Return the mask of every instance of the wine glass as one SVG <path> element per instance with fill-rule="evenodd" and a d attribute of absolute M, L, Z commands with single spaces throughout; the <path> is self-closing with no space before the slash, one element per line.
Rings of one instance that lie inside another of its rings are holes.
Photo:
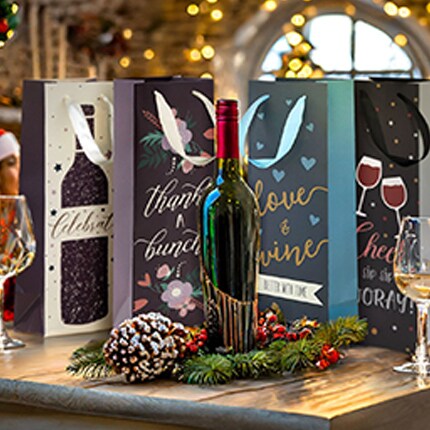
<path fill-rule="evenodd" d="M 430 362 L 427 349 L 428 331 L 427 325 L 430 300 L 430 217 L 411 217 L 407 216 L 402 220 L 399 234 L 395 250 L 394 261 L 394 276 L 396 284 L 401 293 L 408 297 L 417 304 L 417 342 L 415 354 L 413 361 L 394 368 L 397 372 L 412 373 L 416 373 L 421 376 L 426 376 L 430 374 Z"/>
<path fill-rule="evenodd" d="M 362 188 L 362 191 L 358 207 L 356 213 L 360 216 L 365 217 L 368 215 L 366 213 L 362 212 L 362 208 L 364 201 L 366 191 L 369 189 L 375 188 L 381 180 L 382 172 L 382 163 L 380 160 L 367 156 L 363 156 L 360 161 L 357 167 L 356 172 L 356 179 L 359 184 Z"/>
<path fill-rule="evenodd" d="M 3 316 L 4 283 L 7 279 L 20 273 L 28 267 L 32 262 L 35 256 L 36 244 L 33 229 L 32 219 L 24 196 L 6 196 L 0 195 L 0 352 L 24 346 L 23 342 L 11 338 L 7 332 L 4 325 Z"/>
<path fill-rule="evenodd" d="M 401 219 L 399 210 L 406 204 L 408 196 L 406 187 L 403 180 L 400 176 L 395 176 L 397 177 L 383 178 L 381 186 L 381 196 L 384 203 L 387 207 L 395 211 L 398 224 L 400 230 Z"/>

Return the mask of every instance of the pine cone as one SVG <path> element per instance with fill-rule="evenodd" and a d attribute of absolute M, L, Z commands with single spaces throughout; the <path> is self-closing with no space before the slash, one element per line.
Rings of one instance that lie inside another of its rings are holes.
<path fill-rule="evenodd" d="M 124 374 L 128 382 L 138 382 L 152 379 L 173 368 L 174 364 L 183 354 L 185 350 L 185 339 L 187 332 L 183 325 L 179 323 L 174 323 L 168 318 L 159 313 L 151 312 L 124 321 L 110 332 L 110 337 L 104 345 L 104 354 L 106 362 L 113 367 L 116 373 Z"/>

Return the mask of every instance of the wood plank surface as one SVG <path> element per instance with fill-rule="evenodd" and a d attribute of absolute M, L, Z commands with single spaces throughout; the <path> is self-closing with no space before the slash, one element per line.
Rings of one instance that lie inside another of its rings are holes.
<path fill-rule="evenodd" d="M 106 333 L 45 339 L 27 335 L 18 334 L 28 345 L 22 349 L 0 354 L 0 378 L 16 384 L 9 386 L 0 380 L 0 401 L 4 407 L 0 409 L 0 418 L 5 416 L 5 402 L 24 403 L 32 407 L 51 408 L 56 400 L 49 390 L 45 393 L 46 403 L 37 403 L 39 385 L 17 385 L 18 381 L 45 384 L 59 388 L 76 388 L 77 398 L 86 392 L 94 396 L 86 401 L 98 403 L 98 399 L 131 399 L 142 402 L 142 408 L 155 405 L 148 400 L 159 399 L 154 410 L 155 417 L 164 413 L 156 408 L 169 407 L 176 421 L 170 424 L 187 425 L 191 428 L 194 408 L 202 407 L 206 417 L 229 416 L 228 412 L 232 410 L 231 422 L 235 421 L 234 412 L 241 414 L 246 410 L 254 420 L 270 423 L 265 429 L 278 428 L 277 424 L 288 418 L 289 428 L 295 429 L 328 428 L 339 429 L 347 426 L 348 430 L 373 428 L 378 429 L 391 428 L 426 429 L 421 424 L 430 422 L 430 412 L 421 406 L 430 401 L 429 384 L 418 383 L 414 376 L 398 374 L 391 370 L 393 365 L 400 363 L 407 358 L 400 353 L 374 347 L 356 347 L 348 351 L 348 357 L 338 365 L 324 372 L 308 372 L 298 375 L 254 381 L 237 381 L 226 386 L 205 387 L 191 386 L 168 380 L 164 380 L 135 385 L 128 384 L 119 376 L 105 380 L 89 381 L 67 375 L 64 369 L 73 350 L 91 339 L 102 339 Z M 219 421 L 206 428 L 229 428 L 228 423 L 221 425 Z M 204 428 L 204 421 L 194 420 L 197 428 Z M 118 411 L 112 410 L 112 415 L 125 413 L 118 404 Z M 71 410 L 79 414 L 79 408 L 74 403 Z M 363 426 L 367 419 L 371 419 L 372 426 Z M 170 420 L 167 418 L 158 422 L 168 425 Z M 15 398 L 3 398 L 13 391 Z M 35 394 L 26 398 L 27 389 Z M 101 409 L 96 414 L 104 413 L 102 402 Z M 241 417 L 242 422 L 246 423 L 246 417 Z M 129 407 L 126 401 L 121 407 Z M 235 428 L 243 428 L 237 422 Z M 60 391 L 67 397 L 67 392 Z"/>

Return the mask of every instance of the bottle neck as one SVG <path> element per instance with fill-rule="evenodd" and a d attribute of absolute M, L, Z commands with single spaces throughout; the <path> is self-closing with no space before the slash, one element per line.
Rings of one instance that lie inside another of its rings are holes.
<path fill-rule="evenodd" d="M 217 122 L 217 152 L 218 174 L 224 177 L 226 175 L 236 175 L 241 176 L 242 172 L 240 164 L 238 136 L 238 124 L 237 120 L 222 120 Z"/>
<path fill-rule="evenodd" d="M 217 159 L 218 165 L 218 176 L 223 178 L 230 177 L 242 177 L 243 174 L 239 159 L 230 158 L 226 159 Z"/>

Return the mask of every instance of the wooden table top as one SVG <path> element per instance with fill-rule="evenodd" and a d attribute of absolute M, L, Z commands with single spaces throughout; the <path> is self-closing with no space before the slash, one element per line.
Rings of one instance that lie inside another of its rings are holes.
<path fill-rule="evenodd" d="M 186 385 L 167 380 L 161 380 L 135 385 L 128 384 L 120 377 L 96 381 L 89 381 L 68 375 L 65 370 L 72 351 L 91 339 L 103 338 L 101 334 L 44 339 L 19 333 L 18 337 L 27 342 L 26 348 L 0 354 L 0 403 L 24 404 L 33 407 L 68 410 L 75 413 L 105 416 L 117 416 L 186 426 L 182 428 L 259 428 L 263 425 L 265 430 L 273 428 L 294 429 L 342 429 L 394 429 L 406 427 L 410 430 L 430 428 L 430 408 L 423 407 L 430 402 L 430 390 L 413 376 L 396 374 L 391 367 L 406 359 L 404 354 L 374 347 L 356 347 L 348 351 L 348 357 L 334 368 L 321 372 L 311 371 L 299 375 L 253 381 L 238 381 L 225 386 L 203 387 Z"/>

